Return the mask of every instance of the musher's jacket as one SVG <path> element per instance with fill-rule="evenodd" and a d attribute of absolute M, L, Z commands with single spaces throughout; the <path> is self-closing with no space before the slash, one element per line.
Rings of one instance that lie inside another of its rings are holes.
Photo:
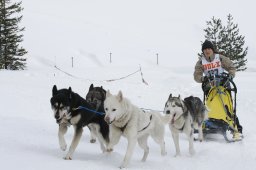
<path fill-rule="evenodd" d="M 202 83 L 202 77 L 208 73 L 206 72 L 214 72 L 218 74 L 224 69 L 225 70 L 233 77 L 235 77 L 236 68 L 235 67 L 233 63 L 229 58 L 224 56 L 220 54 L 212 54 L 214 55 L 209 58 L 202 56 L 205 58 L 200 57 L 195 66 L 194 76 L 194 80 L 199 83 Z"/>

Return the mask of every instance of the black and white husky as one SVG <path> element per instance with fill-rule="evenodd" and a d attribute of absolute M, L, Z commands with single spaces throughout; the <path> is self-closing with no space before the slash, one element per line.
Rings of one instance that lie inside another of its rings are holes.
<path fill-rule="evenodd" d="M 96 113 L 92 111 L 93 107 L 84 99 L 76 93 L 73 92 L 71 88 L 67 89 L 62 89 L 58 90 L 55 84 L 52 90 L 51 105 L 56 121 L 59 126 L 59 130 L 58 135 L 60 148 L 64 151 L 66 150 L 67 146 L 64 136 L 67 131 L 68 125 L 73 125 L 74 129 L 74 136 L 68 152 L 64 158 L 71 160 L 74 152 L 80 140 L 83 131 L 83 127 L 91 123 L 96 123 L 99 127 L 98 132 L 95 132 L 101 145 L 102 152 L 106 150 L 104 145 L 107 145 L 109 141 L 109 126 L 104 120 L 104 116 Z"/>
<path fill-rule="evenodd" d="M 180 155 L 179 138 L 179 133 L 185 133 L 187 136 L 189 140 L 189 151 L 192 156 L 195 153 L 193 144 L 194 138 L 194 128 L 198 129 L 199 133 L 199 140 L 202 141 L 203 139 L 202 124 L 203 122 L 206 118 L 207 109 L 199 98 L 191 96 L 184 99 L 184 101 L 182 100 L 180 96 L 176 97 L 173 97 L 171 93 L 165 105 L 164 111 L 167 121 L 169 121 L 169 127 L 171 131 L 176 150 L 176 155 L 174 156 Z"/>
<path fill-rule="evenodd" d="M 106 97 L 106 91 L 102 86 L 100 87 L 95 87 L 92 83 L 89 88 L 89 90 L 87 94 L 86 95 L 86 101 L 91 104 L 94 110 L 100 112 L 104 113 L 104 101 Z M 95 132 L 99 131 L 99 127 L 98 124 L 94 123 L 89 123 L 88 126 L 90 130 L 91 133 L 90 140 L 91 143 L 95 143 L 96 141 L 96 137 L 97 135 L 93 132 Z"/>
<path fill-rule="evenodd" d="M 161 156 L 166 154 L 165 148 L 164 137 L 164 124 L 162 121 L 161 115 L 157 112 L 145 112 L 134 105 L 127 99 L 123 97 L 121 90 L 117 95 L 112 95 L 108 90 L 106 94 L 106 99 L 104 102 L 105 111 L 106 115 L 105 114 L 105 119 L 110 125 L 110 140 L 109 145 L 106 147 L 111 149 L 112 147 L 118 143 L 122 135 L 127 138 L 128 142 L 128 146 L 127 147 L 125 156 L 120 168 L 123 168 L 127 166 L 130 160 L 137 142 L 138 141 L 139 146 L 144 150 L 144 154 L 142 160 L 142 161 L 146 161 L 149 152 L 149 148 L 147 142 L 148 137 L 150 136 L 160 145 L 161 151 Z"/>

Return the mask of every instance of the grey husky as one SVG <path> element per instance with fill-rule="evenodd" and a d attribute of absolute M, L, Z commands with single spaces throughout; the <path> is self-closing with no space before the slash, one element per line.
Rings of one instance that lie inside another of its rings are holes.
<path fill-rule="evenodd" d="M 86 101 L 91 104 L 91 105 L 95 111 L 102 112 L 103 114 L 104 110 L 104 101 L 106 97 L 106 91 L 102 86 L 100 87 L 95 87 L 92 83 L 89 88 L 89 90 L 87 94 L 86 95 Z M 90 141 L 91 143 L 95 143 L 96 141 L 96 136 L 98 135 L 94 133 L 97 132 L 99 128 L 99 126 L 98 125 L 94 123 L 90 123 L 89 125 L 88 123 L 88 128 L 89 128 L 91 132 Z"/>
<path fill-rule="evenodd" d="M 169 127 L 171 131 L 173 139 L 175 146 L 176 152 L 175 156 L 176 156 L 180 155 L 179 138 L 179 133 L 184 133 L 187 135 L 189 142 L 189 152 L 192 156 L 195 153 L 193 144 L 194 138 L 193 133 L 194 135 L 194 128 L 198 129 L 199 133 L 199 140 L 202 141 L 203 139 L 202 124 L 205 119 L 206 119 L 207 109 L 204 105 L 202 101 L 197 97 L 193 97 L 193 96 L 188 97 L 183 100 L 181 99 L 180 95 L 177 97 L 173 97 L 171 93 L 165 105 L 164 112 L 166 118 L 169 123 Z"/>

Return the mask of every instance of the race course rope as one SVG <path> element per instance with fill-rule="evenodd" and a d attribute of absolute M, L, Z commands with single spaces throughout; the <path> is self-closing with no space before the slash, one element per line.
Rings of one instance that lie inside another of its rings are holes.
<path fill-rule="evenodd" d="M 142 78 L 142 82 L 147 85 L 149 84 L 144 80 L 143 75 L 141 68 L 141 66 L 139 69 L 134 72 L 122 77 L 114 79 L 102 80 L 97 80 L 100 81 L 104 81 L 109 82 L 121 80 L 129 77 L 139 72 L 140 72 L 141 78 Z M 96 81 L 94 80 L 86 79 L 75 76 L 65 71 L 64 71 L 55 65 L 54 68 L 60 71 L 69 76 L 74 78 L 79 79 L 90 81 Z"/>

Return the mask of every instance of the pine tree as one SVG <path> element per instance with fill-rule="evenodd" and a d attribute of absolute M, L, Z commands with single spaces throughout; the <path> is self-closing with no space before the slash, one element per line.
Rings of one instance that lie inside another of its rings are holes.
<path fill-rule="evenodd" d="M 27 52 L 24 48 L 19 46 L 19 45 L 23 40 L 23 36 L 21 33 L 26 28 L 19 28 L 18 25 L 22 19 L 22 16 L 18 16 L 17 12 L 18 13 L 20 13 L 23 9 L 21 6 L 22 2 L 15 3 L 11 4 L 10 0 L 0 0 L 0 54 L 0 69 L 7 69 L 14 70 L 25 69 L 26 59 L 22 56 L 26 54 Z"/>
<path fill-rule="evenodd" d="M 237 71 L 243 71 L 247 69 L 246 66 L 247 59 L 245 59 L 246 54 L 247 55 L 248 48 L 247 46 L 244 50 L 243 47 L 245 43 L 244 36 L 240 35 L 239 34 L 238 24 L 234 24 L 233 22 L 233 18 L 230 13 L 227 17 L 227 26 L 223 26 L 221 21 L 220 19 L 216 19 L 213 17 L 211 21 L 207 21 L 208 28 L 204 29 L 206 33 L 205 38 L 211 41 L 212 41 L 213 44 L 217 53 L 219 53 L 225 56 L 230 58 L 233 62 L 235 66 Z M 199 55 L 202 56 L 202 54 Z"/>
<path fill-rule="evenodd" d="M 223 35 L 223 30 L 222 21 L 219 19 L 215 19 L 213 16 L 212 21 L 208 21 L 206 22 L 209 27 L 203 30 L 206 32 L 205 38 L 211 41 L 213 44 L 216 51 L 217 53 L 218 51 L 219 50 L 221 45 L 220 42 L 222 38 L 221 36 Z"/>
<path fill-rule="evenodd" d="M 247 59 L 245 59 L 246 54 L 247 56 L 248 47 L 246 47 L 244 51 L 243 47 L 245 43 L 244 36 L 239 35 L 239 33 L 238 24 L 234 24 L 233 22 L 233 18 L 231 14 L 230 13 L 227 17 L 227 26 L 225 29 L 225 31 L 221 41 L 222 43 L 222 47 L 223 51 L 222 52 L 225 56 L 229 56 L 232 61 L 233 61 L 235 66 L 236 66 L 237 71 L 243 71 L 247 69 L 246 66 Z"/>

